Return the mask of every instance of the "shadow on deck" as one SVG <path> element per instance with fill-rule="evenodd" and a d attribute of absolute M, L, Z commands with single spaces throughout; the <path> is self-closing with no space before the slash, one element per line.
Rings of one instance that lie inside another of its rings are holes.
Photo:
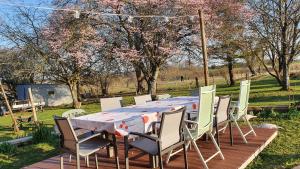
<path fill-rule="evenodd" d="M 232 147 L 230 144 L 229 134 L 228 130 L 223 134 L 220 135 L 220 139 L 221 149 L 224 155 L 225 160 L 221 160 L 218 156 L 209 162 L 208 165 L 210 169 L 242 169 L 246 167 L 277 135 L 278 131 L 274 129 L 265 129 L 259 128 L 255 129 L 257 136 L 255 137 L 252 135 L 247 136 L 248 144 L 244 144 L 241 138 L 238 134 L 234 127 L 234 144 Z M 59 169 L 60 160 L 59 155 L 34 164 L 23 168 L 27 169 Z M 180 169 L 184 168 L 184 163 L 183 154 L 182 152 L 170 159 L 169 165 L 164 164 L 164 168 L 169 169 Z M 115 168 L 114 158 L 108 158 L 105 156 L 106 150 L 102 150 L 100 153 L 99 164 L 99 169 L 111 169 Z M 148 155 L 145 155 L 137 159 L 130 159 L 130 168 L 133 169 L 150 168 L 149 166 Z M 190 169 L 198 169 L 203 168 L 201 162 L 198 157 L 197 153 L 193 149 L 188 151 L 188 161 Z M 215 152 L 212 144 L 210 140 L 208 141 L 199 141 L 197 145 L 200 145 L 200 150 L 205 157 L 207 157 Z M 64 159 L 64 169 L 76 169 L 76 162 L 74 158 L 70 164 L 68 159 L 68 155 L 66 154 Z M 124 163 L 124 155 L 123 146 L 120 142 L 119 150 L 120 164 L 121 168 L 125 168 Z M 86 167 L 83 158 L 81 161 L 81 169 L 88 169 L 95 168 L 94 158 L 91 155 L 90 160 L 90 168 Z M 140 153 L 137 151 L 130 151 L 129 157 L 132 157 Z"/>

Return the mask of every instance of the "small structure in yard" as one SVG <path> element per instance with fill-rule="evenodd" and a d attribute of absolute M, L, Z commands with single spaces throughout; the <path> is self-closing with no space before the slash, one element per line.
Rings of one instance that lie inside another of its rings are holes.
<path fill-rule="evenodd" d="M 29 97 L 28 93 L 28 89 L 31 88 L 34 102 L 43 103 L 47 106 L 58 106 L 62 105 L 71 104 L 72 102 L 72 98 L 70 90 L 67 85 L 53 84 L 27 84 L 23 85 L 17 85 L 16 89 L 17 99 L 20 100 L 27 100 Z"/>

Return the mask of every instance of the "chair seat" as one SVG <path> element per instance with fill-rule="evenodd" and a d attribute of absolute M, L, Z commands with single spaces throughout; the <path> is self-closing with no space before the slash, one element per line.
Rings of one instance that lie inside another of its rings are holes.
<path fill-rule="evenodd" d="M 146 138 L 141 138 L 143 139 L 139 139 L 134 141 L 130 143 L 130 147 L 131 146 L 138 149 L 143 151 L 152 155 L 157 155 L 158 153 L 158 149 L 157 144 L 156 142 Z M 150 135 L 153 137 L 158 136 L 154 135 Z"/>
<path fill-rule="evenodd" d="M 80 144 L 78 145 L 80 146 L 79 149 L 79 155 L 84 156 L 86 156 L 92 154 L 109 145 L 111 143 L 107 140 L 106 140 L 95 137 Z"/>
<path fill-rule="evenodd" d="M 84 137 L 89 136 L 93 134 L 90 130 L 78 128 L 75 128 L 74 130 L 77 137 Z"/>

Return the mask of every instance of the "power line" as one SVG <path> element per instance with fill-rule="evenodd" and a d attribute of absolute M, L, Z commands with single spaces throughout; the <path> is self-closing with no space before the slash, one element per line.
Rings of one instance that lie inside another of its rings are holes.
<path fill-rule="evenodd" d="M 75 17 L 78 18 L 79 14 L 82 13 L 98 15 L 105 16 L 121 16 L 128 17 L 130 21 L 131 20 L 134 18 L 165 18 L 166 22 L 169 19 L 184 18 L 189 17 L 191 18 L 198 17 L 198 15 L 183 15 L 177 16 L 159 15 L 136 15 L 124 14 L 106 13 L 99 12 L 85 11 L 81 11 L 77 9 L 61 8 L 46 7 L 40 6 L 27 5 L 23 4 L 10 3 L 6 3 L 3 1 L 1 2 L 0 0 L 0 4 L 8 6 L 18 7 L 31 8 L 43 10 L 63 11 L 75 12 Z"/>

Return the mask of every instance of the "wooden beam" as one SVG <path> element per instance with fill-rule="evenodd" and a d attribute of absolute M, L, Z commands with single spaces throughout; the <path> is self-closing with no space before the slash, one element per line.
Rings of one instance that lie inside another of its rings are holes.
<path fill-rule="evenodd" d="M 37 116 L 36 109 L 34 103 L 34 101 L 31 88 L 28 88 L 29 99 L 29 103 L 31 104 L 32 111 L 34 119 L 34 122 L 37 122 L 38 121 Z"/>
<path fill-rule="evenodd" d="M 14 130 L 15 132 L 19 132 L 19 128 L 17 124 L 17 122 L 14 116 L 10 105 L 5 92 L 2 84 L 1 79 L 0 80 L 0 85 L 1 91 L 6 103 L 6 105 L 8 109 L 12 119 Z"/>
<path fill-rule="evenodd" d="M 200 25 L 201 39 L 202 52 L 203 56 L 204 73 L 205 82 L 205 86 L 209 85 L 209 81 L 208 68 L 208 64 L 207 51 L 206 42 L 205 27 L 204 23 L 203 14 L 201 10 L 198 10 Z"/>

